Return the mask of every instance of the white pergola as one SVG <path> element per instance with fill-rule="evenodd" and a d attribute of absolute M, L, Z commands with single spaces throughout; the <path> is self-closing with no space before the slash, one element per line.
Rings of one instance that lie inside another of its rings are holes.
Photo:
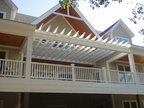
<path fill-rule="evenodd" d="M 61 33 L 58 33 L 58 26 L 53 32 L 49 32 L 51 27 L 50 25 L 46 31 L 41 30 L 42 26 L 42 24 L 39 29 L 35 30 L 35 33 L 31 34 L 33 35 L 33 40 L 32 47 L 33 49 L 32 54 L 32 58 L 42 59 L 49 60 L 59 61 L 75 63 L 89 64 L 93 64 L 98 61 L 118 51 L 123 52 L 128 52 L 128 50 L 127 49 L 131 46 L 127 43 L 122 44 L 124 43 L 122 42 L 118 43 L 118 41 L 114 41 L 114 39 L 109 40 L 108 38 L 104 39 L 102 38 L 104 37 L 99 37 L 95 36 L 91 38 L 91 35 L 85 36 L 85 33 L 79 36 L 77 31 L 74 35 L 71 35 L 72 30 L 70 30 L 70 32 L 66 34 L 65 33 L 65 29 L 62 30 Z"/>

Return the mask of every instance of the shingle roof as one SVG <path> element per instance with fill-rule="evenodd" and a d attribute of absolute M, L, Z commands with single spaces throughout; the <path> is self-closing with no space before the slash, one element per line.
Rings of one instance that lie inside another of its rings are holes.
<path fill-rule="evenodd" d="M 36 18 L 37 20 L 37 17 L 26 15 L 19 13 L 17 13 L 15 20 L 16 21 L 26 23 L 30 23 L 34 21 Z"/>
<path fill-rule="evenodd" d="M 98 35 L 102 36 L 103 35 L 114 27 L 120 20 L 117 21 L 105 30 Z"/>

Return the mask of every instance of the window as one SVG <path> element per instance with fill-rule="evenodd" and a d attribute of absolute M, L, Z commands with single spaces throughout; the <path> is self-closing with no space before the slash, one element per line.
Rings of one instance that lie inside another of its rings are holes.
<path fill-rule="evenodd" d="M 64 47 L 65 49 L 68 49 L 70 45 L 70 44 L 68 44 L 65 46 L 65 43 L 61 43 L 60 45 L 58 42 L 56 42 L 53 44 L 53 47 L 63 48 Z M 59 46 L 58 46 L 59 45 Z M 65 46 L 65 47 L 64 46 Z"/>
<path fill-rule="evenodd" d="M 119 43 L 123 41 L 123 43 L 125 43 L 129 42 L 129 39 L 127 38 L 120 37 L 116 36 L 116 40 L 118 40 L 118 44 Z"/>
<path fill-rule="evenodd" d="M 130 72 L 131 70 L 130 71 L 130 66 L 126 65 L 118 65 L 117 67 L 119 71 L 119 81 L 122 83 L 127 83 L 125 82 L 130 83 L 134 82 L 133 81 L 132 77 L 132 73 Z"/>
<path fill-rule="evenodd" d="M 123 101 L 123 108 L 138 108 L 138 106 L 136 100 L 133 100 L 129 101 Z"/>
<path fill-rule="evenodd" d="M 0 11 L 0 19 L 6 19 L 6 12 Z"/>

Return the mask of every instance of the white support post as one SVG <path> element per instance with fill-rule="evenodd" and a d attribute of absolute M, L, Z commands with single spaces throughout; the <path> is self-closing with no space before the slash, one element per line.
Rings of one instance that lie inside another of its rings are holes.
<path fill-rule="evenodd" d="M 75 64 L 71 64 L 72 70 L 72 81 L 75 81 L 75 75 L 74 68 Z"/>
<path fill-rule="evenodd" d="M 110 62 L 106 62 L 107 72 L 108 77 L 107 82 L 111 82 L 111 77 L 109 65 Z"/>
<path fill-rule="evenodd" d="M 26 57 L 26 69 L 25 73 L 26 71 L 25 75 L 26 79 L 30 79 L 31 73 L 31 62 L 32 48 L 32 36 L 30 35 L 28 35 L 27 40 L 27 44 Z"/>
<path fill-rule="evenodd" d="M 130 67 L 131 71 L 133 74 L 133 78 L 135 81 L 136 85 L 140 84 L 138 83 L 139 81 L 138 82 L 137 72 L 136 71 L 134 58 L 132 53 L 130 52 L 128 55 Z"/>
<path fill-rule="evenodd" d="M 21 53 L 21 60 L 20 73 L 20 78 L 24 77 L 23 76 L 22 72 L 23 74 L 24 70 L 23 72 L 23 59 L 24 55 L 25 54 Z"/>
<path fill-rule="evenodd" d="M 106 67 L 102 67 L 104 74 L 103 72 L 104 78 L 105 83 L 109 82 L 107 80 Z"/>

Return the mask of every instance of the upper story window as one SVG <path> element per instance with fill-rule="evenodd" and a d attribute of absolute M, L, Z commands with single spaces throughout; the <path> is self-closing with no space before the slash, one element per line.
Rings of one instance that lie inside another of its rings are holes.
<path fill-rule="evenodd" d="M 0 19 L 6 19 L 6 12 L 0 11 Z"/>
<path fill-rule="evenodd" d="M 129 39 L 128 38 L 124 38 L 122 37 L 116 36 L 116 40 L 118 40 L 118 44 L 119 43 L 123 41 L 123 43 L 127 43 L 128 42 L 129 44 Z"/>

